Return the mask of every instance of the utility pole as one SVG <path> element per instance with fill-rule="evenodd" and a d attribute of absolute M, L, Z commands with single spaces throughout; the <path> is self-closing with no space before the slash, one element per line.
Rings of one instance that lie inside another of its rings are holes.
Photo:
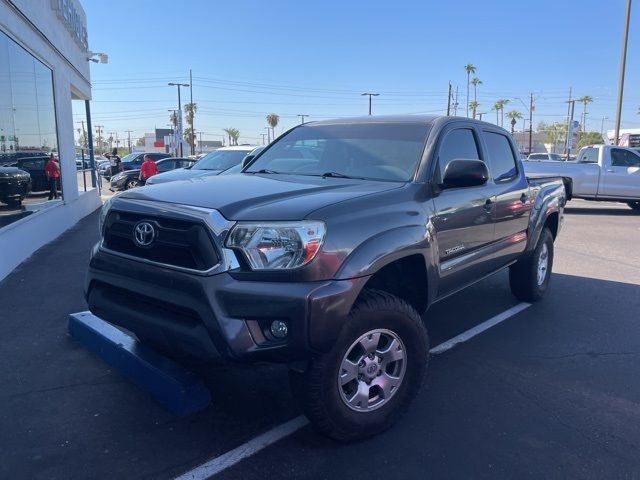
<path fill-rule="evenodd" d="M 262 145 L 265 145 L 265 135 L 266 135 L 265 133 L 261 133 L 262 139 Z"/>
<path fill-rule="evenodd" d="M 124 132 L 128 134 L 128 152 L 130 153 L 132 152 L 131 143 L 131 133 L 134 131 L 129 130 Z"/>
<path fill-rule="evenodd" d="M 452 86 L 450 81 L 449 80 L 448 89 L 448 99 L 447 112 L 447 116 L 450 116 L 451 109 L 452 93 Z"/>
<path fill-rule="evenodd" d="M 96 125 L 95 127 L 98 138 L 98 146 L 99 150 L 102 150 L 102 137 L 101 135 L 104 128 L 104 126 Z"/>
<path fill-rule="evenodd" d="M 168 85 L 177 87 L 178 95 L 178 117 L 177 134 L 179 145 L 179 154 L 181 158 L 183 155 L 182 126 L 182 119 L 181 100 L 180 87 L 190 87 L 190 84 L 183 84 L 179 83 L 169 82 Z"/>
<path fill-rule="evenodd" d="M 458 86 L 456 86 L 455 100 L 454 103 L 454 116 L 457 116 L 458 102 Z"/>
<path fill-rule="evenodd" d="M 568 150 L 569 141 L 570 119 L 571 112 L 572 92 L 572 87 L 570 87 L 569 92 L 569 98 L 567 102 L 568 103 L 567 122 L 567 134 L 565 144 L 565 153 L 567 156 L 567 161 L 568 159 Z"/>
<path fill-rule="evenodd" d="M 533 126 L 532 120 L 532 116 L 534 107 L 533 102 L 533 93 L 530 93 L 530 97 L 529 116 L 529 126 L 530 124 L 529 133 L 529 146 L 528 153 L 531 154 L 532 152 L 532 124 Z"/>
<path fill-rule="evenodd" d="M 190 68 L 190 101 L 192 110 L 191 133 L 191 155 L 195 155 L 195 133 L 194 122 L 195 112 L 193 109 L 193 90 L 192 71 Z"/>
<path fill-rule="evenodd" d="M 477 112 L 478 117 L 479 115 L 479 120 L 482 121 L 482 116 L 487 112 Z"/>
<path fill-rule="evenodd" d="M 305 122 L 305 117 L 311 116 L 307 114 L 299 114 L 296 116 L 301 117 L 301 124 L 304 124 Z"/>
<path fill-rule="evenodd" d="M 372 115 L 372 97 L 374 96 L 378 96 L 381 94 L 377 93 L 362 93 L 361 96 L 368 96 L 369 98 L 369 102 L 368 115 Z"/>
<path fill-rule="evenodd" d="M 271 143 L 270 132 L 270 128 L 268 127 L 264 127 L 267 131 L 267 142 L 268 144 Z"/>
<path fill-rule="evenodd" d="M 199 153 L 202 153 L 202 138 L 203 132 L 198 132 L 199 136 Z"/>
<path fill-rule="evenodd" d="M 631 0 L 627 0 L 627 5 L 625 19 L 621 57 L 620 72 L 618 90 L 618 97 L 617 102 L 615 126 L 614 141 L 614 146 L 619 144 L 621 115 L 624 87 L 626 60 L 629 26 L 630 22 L 631 4 Z"/>
<path fill-rule="evenodd" d="M 571 100 L 569 103 L 569 110 L 570 112 L 567 132 L 566 147 L 566 160 L 569 160 L 569 158 L 571 147 L 571 139 L 573 131 L 572 125 L 574 116 L 574 112 L 575 104 L 576 100 Z"/>
<path fill-rule="evenodd" d="M 600 131 L 602 138 L 604 134 L 604 124 L 605 120 L 608 120 L 608 117 L 602 117 L 601 125 L 601 129 Z"/>
<path fill-rule="evenodd" d="M 85 124 L 84 120 L 75 123 L 81 123 L 82 127 L 82 131 L 83 139 L 86 143 L 86 144 L 88 148 L 88 141 L 85 128 Z"/>

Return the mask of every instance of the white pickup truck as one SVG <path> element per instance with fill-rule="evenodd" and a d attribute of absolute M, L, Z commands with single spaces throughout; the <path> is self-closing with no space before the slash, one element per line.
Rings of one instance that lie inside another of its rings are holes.
<path fill-rule="evenodd" d="M 601 201 L 616 201 L 626 203 L 634 210 L 640 210 L 640 153 L 633 149 L 611 145 L 596 145 L 582 148 L 574 161 L 561 162 L 528 160 L 523 162 L 527 177 L 533 178 L 551 176 L 561 176 L 564 180 L 568 199 L 573 198 Z"/>

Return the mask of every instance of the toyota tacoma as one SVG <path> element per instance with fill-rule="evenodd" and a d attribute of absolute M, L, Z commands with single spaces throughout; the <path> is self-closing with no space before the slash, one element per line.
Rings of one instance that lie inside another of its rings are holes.
<path fill-rule="evenodd" d="M 289 365 L 292 388 L 307 416 L 321 433 L 342 441 L 358 440 L 379 433 L 394 423 L 420 389 L 427 367 L 429 340 L 422 316 L 430 305 L 494 273 L 508 267 L 511 291 L 519 300 L 538 301 L 548 288 L 556 237 L 561 225 L 566 198 L 562 178 L 526 179 L 513 139 L 505 130 L 487 123 L 464 118 L 429 116 L 397 116 L 345 119 L 307 123 L 287 131 L 233 175 L 196 178 L 127 191 L 105 203 L 100 216 L 101 239 L 92 252 L 85 290 L 91 312 L 134 333 L 140 341 L 175 358 L 188 356 L 207 361 L 219 358 L 248 362 L 281 362 Z"/>

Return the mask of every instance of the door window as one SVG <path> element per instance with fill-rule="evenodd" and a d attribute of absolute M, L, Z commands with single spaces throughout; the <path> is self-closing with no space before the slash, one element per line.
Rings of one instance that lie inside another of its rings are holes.
<path fill-rule="evenodd" d="M 623 167 L 640 167 L 640 157 L 634 153 L 628 150 L 614 148 L 611 151 L 612 166 Z"/>
<path fill-rule="evenodd" d="M 158 167 L 158 171 L 161 172 L 165 172 L 173 169 L 174 167 L 175 161 L 171 160 L 160 162 L 159 161 Z"/>
<path fill-rule="evenodd" d="M 484 136 L 486 142 L 488 155 L 488 162 L 493 178 L 495 182 L 501 182 L 511 180 L 517 176 L 516 156 L 515 157 L 508 138 L 504 135 L 497 133 L 485 131 Z"/>
<path fill-rule="evenodd" d="M 447 165 L 451 160 L 458 159 L 480 159 L 478 148 L 474 133 L 471 129 L 462 128 L 453 130 L 447 133 L 441 145 L 439 153 L 438 161 L 441 179 Z"/>

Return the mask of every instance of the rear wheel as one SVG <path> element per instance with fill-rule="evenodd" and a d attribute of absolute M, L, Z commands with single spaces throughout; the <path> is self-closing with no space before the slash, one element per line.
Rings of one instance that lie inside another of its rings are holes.
<path fill-rule="evenodd" d="M 640 211 L 640 201 L 631 201 L 627 203 L 629 206 L 631 208 L 636 211 Z"/>
<path fill-rule="evenodd" d="M 550 230 L 545 227 L 541 234 L 533 254 L 519 261 L 509 268 L 509 280 L 512 293 L 520 300 L 530 302 L 536 301 L 542 298 L 548 287 L 552 268 L 554 251 L 553 236 Z"/>
<path fill-rule="evenodd" d="M 302 372 L 291 371 L 290 377 L 292 388 L 305 413 L 317 430 L 323 434 L 340 441 L 356 441 L 375 435 L 389 428 L 404 412 L 421 387 L 426 371 L 429 347 L 426 329 L 419 314 L 403 300 L 385 292 L 367 289 L 360 297 L 331 351 L 312 359 L 306 371 Z"/>

